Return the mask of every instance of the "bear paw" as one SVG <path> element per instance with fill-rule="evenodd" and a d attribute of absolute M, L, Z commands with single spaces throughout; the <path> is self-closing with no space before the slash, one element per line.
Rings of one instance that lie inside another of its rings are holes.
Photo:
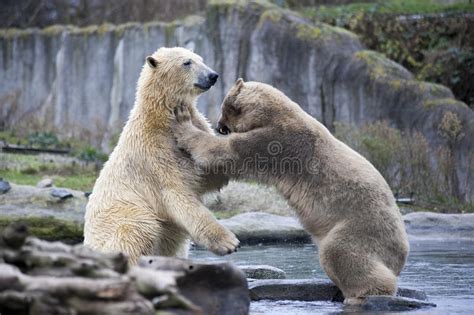
<path fill-rule="evenodd" d="M 229 232 L 219 236 L 215 241 L 210 244 L 209 249 L 211 251 L 216 254 L 221 256 L 225 255 L 230 254 L 237 251 L 240 246 L 240 242 L 239 241 L 233 233 Z"/>
<path fill-rule="evenodd" d="M 188 108 L 185 104 L 180 104 L 174 109 L 174 113 L 176 120 L 176 122 L 181 124 L 182 123 L 190 122 L 191 120 L 191 116 L 190 112 Z"/>

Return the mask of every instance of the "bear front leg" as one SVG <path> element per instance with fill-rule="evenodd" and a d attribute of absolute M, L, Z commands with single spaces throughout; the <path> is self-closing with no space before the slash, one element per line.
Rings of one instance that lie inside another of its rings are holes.
<path fill-rule="evenodd" d="M 205 247 L 217 255 L 225 255 L 236 251 L 239 245 L 239 241 L 233 233 L 223 226 L 219 224 L 212 214 L 197 198 L 192 195 L 186 195 L 182 193 L 166 190 L 163 195 L 170 213 L 174 222 L 183 229 L 187 231 L 191 237 L 197 244 Z"/>
<path fill-rule="evenodd" d="M 175 121 L 173 125 L 173 133 L 177 141 L 177 145 L 191 154 L 196 164 L 203 169 L 212 170 L 218 170 L 220 166 L 225 166 L 228 161 L 232 161 L 232 157 L 230 153 L 230 143 L 228 137 L 218 137 L 212 134 L 200 130 L 193 125 L 191 119 L 191 115 L 188 108 L 185 106 L 178 106 L 175 110 Z"/>

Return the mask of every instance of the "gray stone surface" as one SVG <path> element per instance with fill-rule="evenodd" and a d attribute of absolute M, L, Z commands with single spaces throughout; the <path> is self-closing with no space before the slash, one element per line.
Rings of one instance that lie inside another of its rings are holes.
<path fill-rule="evenodd" d="M 429 212 L 414 212 L 403 216 L 408 234 L 411 238 L 416 240 L 455 239 L 474 240 L 474 213 L 464 214 L 444 214 Z"/>
<path fill-rule="evenodd" d="M 73 196 L 73 195 L 68 189 L 60 188 L 53 188 L 50 193 L 53 197 L 63 200 L 74 197 Z"/>
<path fill-rule="evenodd" d="M 286 279 L 286 272 L 281 269 L 272 266 L 266 265 L 239 265 L 238 268 L 242 270 L 245 274 L 247 278 L 256 279 Z"/>
<path fill-rule="evenodd" d="M 235 213 L 248 212 L 263 212 L 281 215 L 293 215 L 294 212 L 285 199 L 277 192 L 275 188 L 253 183 L 230 181 L 229 184 L 216 193 L 209 194 L 204 197 L 204 204 L 213 210 L 226 211 L 231 211 Z"/>
<path fill-rule="evenodd" d="M 248 293 L 248 285 L 244 273 L 236 267 L 228 262 L 218 263 L 200 263 L 192 261 L 158 256 L 147 256 L 139 258 L 139 267 L 160 271 L 171 271 L 175 272 L 179 275 L 176 282 L 178 291 L 186 298 L 202 310 L 203 314 L 242 315 L 248 314 L 250 301 Z"/>
<path fill-rule="evenodd" d="M 219 220 L 222 224 L 236 234 L 241 243 L 249 244 L 264 243 L 286 243 L 309 242 L 311 237 L 304 231 L 298 220 L 293 217 L 287 217 L 259 212 L 250 212 L 237 215 L 229 219 Z"/>
<path fill-rule="evenodd" d="M 84 223 L 84 216 L 87 199 L 81 191 L 67 190 L 75 197 L 64 200 L 51 196 L 52 188 L 39 188 L 32 186 L 11 184 L 11 191 L 7 194 L 0 195 L 0 213 L 2 217 L 16 218 L 33 217 L 53 217 L 59 219 L 80 223 Z"/>
<path fill-rule="evenodd" d="M 8 116 L 8 123 L 17 127 L 34 119 L 40 125 L 63 131 L 63 135 L 88 137 L 93 144 L 109 149 L 109 141 L 119 130 L 129 113 L 134 101 L 136 83 L 145 57 L 161 46 L 182 46 L 193 47 L 211 67 L 220 73 L 220 78 L 216 85 L 200 99 L 198 106 L 214 123 L 218 117 L 220 101 L 238 77 L 270 83 L 287 94 L 311 115 L 330 127 L 336 121 L 360 124 L 386 119 L 391 126 L 420 132 L 426 137 L 433 152 L 448 142 L 439 132 L 440 123 L 448 110 L 455 113 L 461 125 L 463 137 L 453 144 L 456 173 L 454 180 L 461 200 L 474 201 L 473 173 L 469 171 L 473 161 L 470 154 L 474 149 L 474 112 L 464 104 L 455 100 L 450 90 L 439 85 L 416 81 L 410 72 L 379 54 L 365 51 L 356 35 L 344 30 L 323 24 L 312 25 L 297 15 L 262 1 L 218 1 L 209 4 L 203 16 L 194 16 L 170 23 L 153 22 L 144 24 L 106 25 L 81 28 L 55 26 L 44 29 L 12 30 L 0 30 L 0 99 L 2 103 L 1 118 Z M 431 169 L 438 170 L 436 154 L 432 154 Z"/>
<path fill-rule="evenodd" d="M 381 312 L 405 312 L 418 309 L 425 308 L 429 308 L 436 307 L 436 304 L 420 300 L 402 297 L 382 296 L 368 296 L 364 301 L 361 306 L 362 309 L 370 311 Z"/>
<path fill-rule="evenodd" d="M 36 186 L 38 188 L 48 188 L 53 186 L 54 182 L 54 180 L 50 178 L 45 178 L 38 182 Z"/>
<path fill-rule="evenodd" d="M 288 300 L 311 301 L 326 301 L 343 302 L 344 298 L 340 290 L 331 282 L 326 280 L 308 279 L 286 279 L 282 280 L 257 280 L 249 282 L 250 298 L 253 300 Z M 427 301 L 426 294 L 420 290 L 404 288 L 399 288 L 397 296 L 410 299 L 416 299 L 419 301 Z"/>
<path fill-rule="evenodd" d="M 5 194 L 10 191 L 11 187 L 10 183 L 9 182 L 2 179 L 0 179 L 0 194 Z"/>

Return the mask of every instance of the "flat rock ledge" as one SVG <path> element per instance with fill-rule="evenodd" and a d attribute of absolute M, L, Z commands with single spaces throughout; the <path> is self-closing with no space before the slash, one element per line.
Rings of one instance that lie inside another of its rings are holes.
<path fill-rule="evenodd" d="M 30 315 L 43 314 L 108 314 L 112 315 L 131 314 L 145 315 L 160 314 L 224 314 L 248 314 L 249 306 L 248 286 L 244 273 L 230 263 L 199 263 L 188 260 L 163 257 L 142 257 L 138 265 L 128 269 L 127 258 L 121 254 L 100 254 L 81 245 L 71 246 L 58 242 L 48 242 L 28 237 L 26 225 L 16 223 L 5 228 L 0 235 L 0 314 Z"/>
<path fill-rule="evenodd" d="M 254 280 L 249 282 L 250 297 L 252 301 L 263 300 L 287 300 L 310 301 L 320 301 L 343 302 L 344 298 L 341 291 L 331 282 L 327 281 L 312 279 L 290 279 L 278 280 Z M 354 308 L 354 311 L 362 309 L 366 310 L 381 311 L 404 311 L 428 307 L 435 307 L 436 305 L 427 301 L 427 296 L 423 291 L 406 288 L 399 288 L 396 296 L 368 296 L 361 306 L 348 306 L 348 308 Z"/>
<path fill-rule="evenodd" d="M 272 266 L 266 265 L 238 265 L 238 268 L 244 272 L 247 278 L 252 279 L 286 279 L 286 272 L 281 269 Z"/>
<path fill-rule="evenodd" d="M 276 215 L 260 212 L 251 212 L 240 214 L 228 219 L 220 220 L 219 222 L 232 231 L 242 243 L 252 245 L 262 243 L 307 243 L 311 242 L 311 237 L 303 228 L 296 218 Z"/>
<path fill-rule="evenodd" d="M 454 239 L 459 240 L 474 241 L 474 213 L 462 214 L 445 214 L 429 212 L 414 212 L 403 216 L 405 225 L 410 238 L 417 240 L 423 240 Z"/>

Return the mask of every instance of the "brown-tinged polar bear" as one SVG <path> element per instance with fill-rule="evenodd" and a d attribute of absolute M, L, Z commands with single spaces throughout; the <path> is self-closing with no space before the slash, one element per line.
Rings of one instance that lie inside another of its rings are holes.
<path fill-rule="evenodd" d="M 188 154 L 178 149 L 170 127 L 174 118 L 173 109 L 179 104 L 185 104 L 190 112 L 193 125 L 205 134 L 213 134 L 207 122 L 195 107 L 197 98 L 203 92 L 207 90 L 216 82 L 218 75 L 203 63 L 202 58 L 187 49 L 177 48 L 160 48 L 151 56 L 147 57 L 137 84 L 136 101 L 116 146 L 102 170 L 96 182 L 86 208 L 84 234 L 84 245 L 105 252 L 123 252 L 129 255 L 131 265 L 135 263 L 140 255 L 187 256 L 190 237 L 197 243 L 220 255 L 228 254 L 236 250 L 239 243 L 234 234 L 218 223 L 211 213 L 201 202 L 200 195 L 206 191 L 220 187 L 227 181 L 227 177 L 216 174 L 205 175 L 196 168 Z"/>
<path fill-rule="evenodd" d="M 319 248 L 320 262 L 328 276 L 343 292 L 346 304 L 359 304 L 366 295 L 392 295 L 396 293 L 397 277 L 404 266 L 409 248 L 403 221 L 389 186 L 381 175 L 366 159 L 337 139 L 320 123 L 309 115 L 280 91 L 266 84 L 255 82 L 244 82 L 239 79 L 224 100 L 218 127 L 220 133 L 230 135 L 220 138 L 201 131 L 190 123 L 190 115 L 186 107 L 177 107 L 176 112 L 175 134 L 179 146 L 188 151 L 199 166 L 209 169 L 220 169 L 229 176 L 237 179 L 256 180 L 263 183 L 276 186 L 294 208 L 303 226 L 312 236 Z"/>

